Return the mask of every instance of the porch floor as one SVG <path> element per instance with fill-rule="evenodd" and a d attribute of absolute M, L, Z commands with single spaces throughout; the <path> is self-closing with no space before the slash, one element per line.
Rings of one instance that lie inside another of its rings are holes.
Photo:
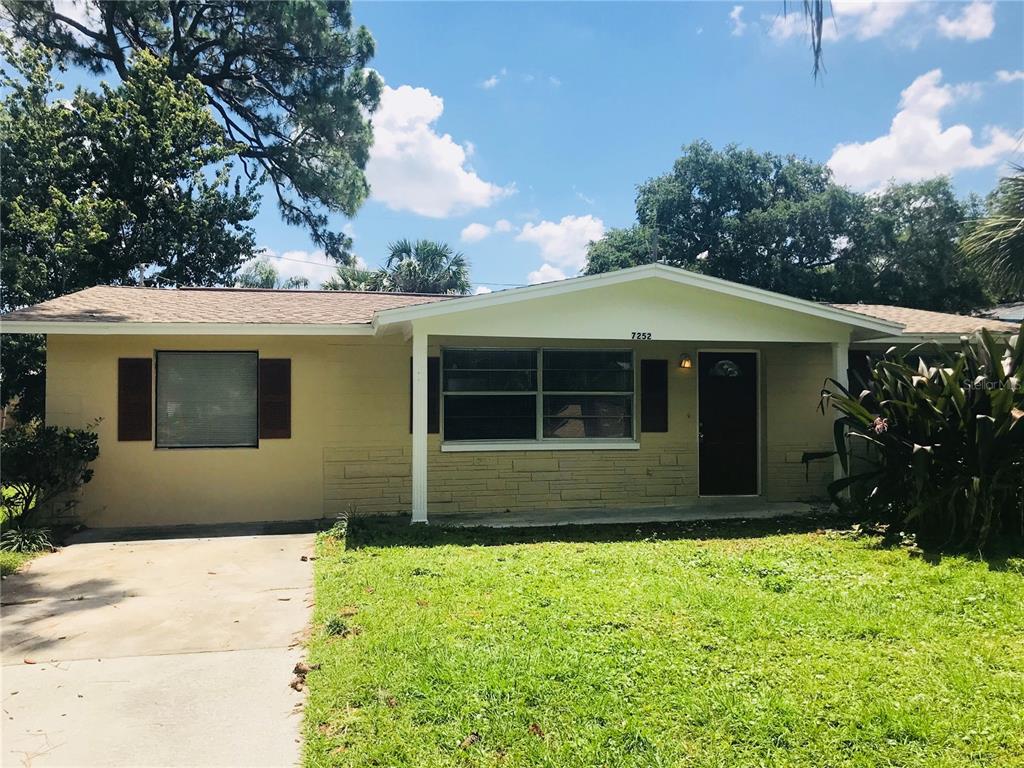
<path fill-rule="evenodd" d="M 671 506 L 601 509 L 586 508 L 555 510 L 534 510 L 506 512 L 429 514 L 429 522 L 433 525 L 452 527 L 537 527 L 567 525 L 620 524 L 659 522 L 684 522 L 731 519 L 758 519 L 809 514 L 827 507 L 825 503 L 815 505 L 798 502 L 770 502 L 758 497 L 720 497 L 716 498 L 698 498 Z"/>

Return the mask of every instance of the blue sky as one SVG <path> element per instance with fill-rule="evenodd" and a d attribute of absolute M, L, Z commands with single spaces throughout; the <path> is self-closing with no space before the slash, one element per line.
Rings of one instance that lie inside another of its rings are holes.
<path fill-rule="evenodd" d="M 586 242 L 608 228 L 631 224 L 635 185 L 670 168 L 681 147 L 696 139 L 806 156 L 832 165 L 839 180 L 861 190 L 877 189 L 890 176 L 904 181 L 950 172 L 961 193 L 990 191 L 1006 161 L 1024 159 L 1019 139 L 1024 128 L 1024 4 L 1013 2 L 930 3 L 834 2 L 836 22 L 828 21 L 824 76 L 815 82 L 801 16 L 783 16 L 783 0 L 762 2 L 630 3 L 540 3 L 356 2 L 354 17 L 372 31 L 379 49 L 373 64 L 389 86 L 376 119 L 378 143 L 368 172 L 374 194 L 352 221 L 336 220 L 354 235 L 356 252 L 369 265 L 379 264 L 391 239 L 423 237 L 448 241 L 467 255 L 476 287 L 492 289 L 573 274 L 581 265 Z M 330 272 L 303 230 L 283 225 L 269 196 L 255 224 L 259 243 L 275 254 L 282 273 L 309 275 L 315 284 Z"/>

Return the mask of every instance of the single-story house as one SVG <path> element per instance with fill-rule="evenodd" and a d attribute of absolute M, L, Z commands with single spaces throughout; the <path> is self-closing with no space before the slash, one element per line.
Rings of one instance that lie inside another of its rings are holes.
<path fill-rule="evenodd" d="M 700 497 L 753 496 L 772 501 L 821 499 L 837 468 L 833 459 L 804 462 L 831 450 L 832 422 L 816 410 L 824 379 L 846 376 L 850 351 L 931 339 L 949 343 L 983 325 L 1008 334 L 1014 327 L 997 321 L 889 307 L 823 305 L 658 264 L 467 297 L 358 292 L 94 287 L 3 316 L 2 332 L 47 334 L 46 415 L 50 424 L 80 426 L 99 419 L 100 455 L 77 510 L 92 527 L 308 519 L 347 514 L 411 513 L 413 521 L 426 521 L 431 514 L 669 506 Z"/>

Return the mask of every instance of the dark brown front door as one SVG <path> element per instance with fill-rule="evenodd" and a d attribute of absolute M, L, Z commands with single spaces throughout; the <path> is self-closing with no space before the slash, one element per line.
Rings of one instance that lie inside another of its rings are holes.
<path fill-rule="evenodd" d="M 757 355 L 751 352 L 699 352 L 698 356 L 699 414 L 699 494 L 704 495 L 755 495 L 758 491 L 758 429 L 757 396 L 758 386 Z"/>

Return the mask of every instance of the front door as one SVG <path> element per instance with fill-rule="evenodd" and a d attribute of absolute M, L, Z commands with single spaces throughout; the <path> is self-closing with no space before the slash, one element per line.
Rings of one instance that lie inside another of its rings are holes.
<path fill-rule="evenodd" d="M 699 494 L 704 495 L 756 495 L 758 491 L 758 384 L 757 355 L 752 352 L 698 352 L 699 468 Z"/>

